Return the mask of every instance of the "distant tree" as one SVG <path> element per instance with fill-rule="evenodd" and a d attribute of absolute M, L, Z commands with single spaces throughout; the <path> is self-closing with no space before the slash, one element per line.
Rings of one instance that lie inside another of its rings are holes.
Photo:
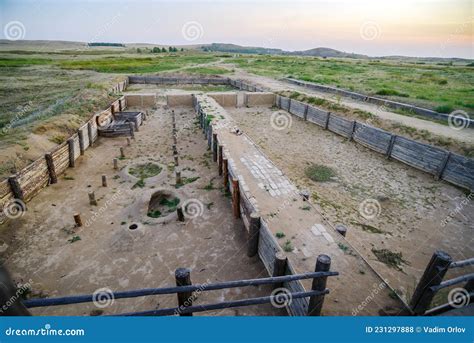
<path fill-rule="evenodd" d="M 152 52 L 155 53 L 160 53 L 161 51 L 159 47 L 153 47 Z"/>
<path fill-rule="evenodd" d="M 163 47 L 161 50 L 161 52 L 166 52 L 166 49 Z"/>
<path fill-rule="evenodd" d="M 142 53 L 142 50 L 139 48 L 137 48 L 136 51 L 138 53 Z"/>
<path fill-rule="evenodd" d="M 184 48 L 181 48 L 181 51 L 184 51 Z"/>

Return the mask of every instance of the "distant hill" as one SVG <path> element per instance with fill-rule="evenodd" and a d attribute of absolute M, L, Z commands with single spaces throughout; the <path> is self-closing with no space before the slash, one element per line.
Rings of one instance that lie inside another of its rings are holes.
<path fill-rule="evenodd" d="M 276 49 L 259 47 L 249 47 L 232 44 L 220 43 L 211 43 L 213 44 L 202 45 L 201 48 L 204 51 L 224 52 L 235 53 L 263 54 L 283 54 L 284 51 L 280 49 Z"/>
<path fill-rule="evenodd" d="M 348 53 L 333 49 L 329 48 L 321 47 L 303 51 L 297 51 L 289 53 L 289 54 L 294 55 L 313 56 L 322 57 L 331 57 L 352 58 L 369 58 L 369 56 L 365 55 L 352 53 Z"/>

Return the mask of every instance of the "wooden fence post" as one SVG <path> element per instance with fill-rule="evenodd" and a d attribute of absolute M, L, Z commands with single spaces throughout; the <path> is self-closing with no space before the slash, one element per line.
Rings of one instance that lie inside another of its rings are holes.
<path fill-rule="evenodd" d="M 324 128 L 325 129 L 327 130 L 328 128 L 330 117 L 331 113 L 329 112 L 328 111 L 327 116 Z"/>
<path fill-rule="evenodd" d="M 240 218 L 240 196 L 239 183 L 238 179 L 233 178 L 235 179 L 232 179 L 232 186 L 233 190 L 232 195 L 233 213 L 235 219 Z"/>
<path fill-rule="evenodd" d="M 349 141 L 351 141 L 353 138 L 355 132 L 357 121 L 353 120 L 355 121 L 352 122 L 351 133 L 349 137 Z"/>
<path fill-rule="evenodd" d="M 192 285 L 190 274 L 190 270 L 186 268 L 178 268 L 175 272 L 176 286 L 183 286 Z M 192 292 L 188 291 L 189 292 L 181 292 L 177 293 L 178 303 L 180 309 L 187 307 L 192 306 L 193 300 L 193 296 Z M 180 316 L 192 316 L 192 313 L 179 313 Z"/>
<path fill-rule="evenodd" d="M 97 206 L 97 201 L 95 197 L 95 193 L 93 191 L 88 193 L 89 201 L 90 205 Z"/>
<path fill-rule="evenodd" d="M 45 158 L 47 165 L 49 176 L 49 182 L 50 184 L 54 184 L 57 183 L 57 176 L 52 156 L 50 153 L 46 153 L 48 154 L 45 154 Z"/>
<path fill-rule="evenodd" d="M 275 257 L 273 269 L 273 277 L 282 276 L 284 276 L 286 271 L 287 263 L 287 258 L 284 253 L 280 251 L 275 254 Z M 274 284 L 274 289 L 280 288 L 283 287 L 283 281 L 282 283 L 278 283 Z"/>
<path fill-rule="evenodd" d="M 67 140 L 68 144 L 69 158 L 69 167 L 73 168 L 75 167 L 75 163 L 74 140 L 75 139 L 71 138 Z"/>
<path fill-rule="evenodd" d="M 436 292 L 431 291 L 430 287 L 439 285 L 442 281 L 452 261 L 452 259 L 450 255 L 443 251 L 438 250 L 434 252 L 431 259 L 426 268 L 423 275 L 418 284 L 414 292 L 410 302 L 410 307 L 416 315 L 423 315 L 428 308 Z"/>
<path fill-rule="evenodd" d="M 258 247 L 260 228 L 261 224 L 260 220 L 260 216 L 257 212 L 252 212 L 250 215 L 250 221 L 248 235 L 248 244 L 247 255 L 248 257 L 252 257 L 256 255 L 258 251 Z M 240 214 L 240 210 L 239 208 L 239 212 Z"/>
<path fill-rule="evenodd" d="M 24 202 L 24 194 L 22 189 L 19 183 L 17 176 L 14 175 L 14 176 L 9 177 L 8 180 L 10 187 L 15 199 L 18 199 Z"/>
<path fill-rule="evenodd" d="M 82 130 L 78 130 L 79 143 L 80 151 L 80 155 L 84 155 L 85 148 L 84 141 L 84 134 Z"/>
<path fill-rule="evenodd" d="M 218 149 L 217 153 L 218 171 L 218 175 L 221 176 L 222 176 L 223 172 L 223 164 L 222 166 L 223 158 L 223 146 L 222 144 L 218 144 L 217 151 Z"/>
<path fill-rule="evenodd" d="M 392 135 L 390 139 L 389 145 L 387 149 L 386 156 L 387 159 L 390 159 L 393 148 L 394 145 L 397 137 L 396 135 Z"/>
<path fill-rule="evenodd" d="M 449 150 L 446 154 L 439 167 L 434 178 L 436 179 L 434 180 L 439 180 L 442 178 L 443 174 L 448 162 L 451 155 L 451 153 Z"/>
<path fill-rule="evenodd" d="M 223 172 L 223 180 L 224 190 L 227 191 L 228 189 L 228 160 L 227 158 L 223 158 L 223 168 L 222 166 Z"/>
<path fill-rule="evenodd" d="M 325 295 L 315 295 L 310 297 L 308 308 L 308 316 L 320 316 L 323 305 Z M 317 257 L 316 263 L 315 272 L 325 272 L 330 271 L 331 259 L 328 255 L 322 254 Z M 314 278 L 312 284 L 312 290 L 317 291 L 324 291 L 326 288 L 327 276 L 322 277 Z"/>
<path fill-rule="evenodd" d="M 122 147 L 120 147 L 120 156 L 121 158 L 125 158 L 124 148 Z"/>
<path fill-rule="evenodd" d="M 89 121 L 87 124 L 88 135 L 89 141 L 89 145 L 92 146 L 93 142 L 92 125 Z"/>
<path fill-rule="evenodd" d="M 305 107 L 303 117 L 304 120 L 307 121 L 307 115 L 309 106 L 306 104 L 305 103 Z"/>
<path fill-rule="evenodd" d="M 119 159 L 115 158 L 113 160 L 113 168 L 116 170 L 118 170 L 118 160 Z"/>

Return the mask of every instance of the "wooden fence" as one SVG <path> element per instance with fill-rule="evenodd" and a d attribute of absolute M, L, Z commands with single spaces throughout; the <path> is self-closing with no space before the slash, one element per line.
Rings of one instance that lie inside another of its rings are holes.
<path fill-rule="evenodd" d="M 102 125 L 111 121 L 114 113 L 122 109 L 126 108 L 126 99 L 122 96 L 111 104 L 106 110 L 95 114 L 69 138 L 63 143 L 57 146 L 50 152 L 39 158 L 15 174 L 0 183 L 0 224 L 9 218 L 7 216 L 8 207 L 14 202 L 21 205 L 17 209 L 21 208 L 25 209 L 25 204 L 33 198 L 45 187 L 58 181 L 58 175 L 62 174 L 70 167 L 74 167 L 74 161 L 84 154 L 84 151 L 94 143 L 98 138 L 98 128 L 97 124 Z M 111 89 L 111 92 L 122 92 L 126 87 L 129 81 L 124 81 L 119 83 Z"/>
<path fill-rule="evenodd" d="M 463 307 L 474 301 L 474 273 L 466 274 L 449 280 L 443 281 L 446 274 L 450 269 L 462 268 L 474 266 L 474 258 L 470 258 L 462 261 L 453 261 L 450 255 L 442 251 L 436 251 L 433 255 L 424 272 L 424 273 L 417 286 L 410 302 L 410 306 L 414 314 L 419 315 L 438 315 L 453 309 Z M 448 295 L 448 303 L 429 309 L 432 301 L 437 292 L 443 289 L 457 285 L 463 283 L 465 287 L 452 289 L 450 295 Z"/>
<path fill-rule="evenodd" d="M 391 133 L 354 120 L 349 120 L 335 114 L 307 104 L 282 96 L 277 96 L 277 106 L 296 116 L 322 127 L 337 134 L 361 144 L 370 149 L 418 169 L 431 174 L 437 179 L 443 180 L 471 191 L 474 191 L 474 160 L 439 148 L 400 136 Z"/>
<path fill-rule="evenodd" d="M 361 101 L 372 103 L 381 106 L 383 106 L 398 110 L 406 110 L 419 115 L 429 117 L 433 119 L 440 120 L 447 122 L 449 118 L 448 114 L 441 113 L 428 109 L 404 103 L 371 96 L 333 87 L 300 80 L 288 78 L 284 78 L 287 82 L 322 92 L 335 94 L 352 98 Z M 469 127 L 474 127 L 474 120 L 471 119 L 468 124 Z"/>

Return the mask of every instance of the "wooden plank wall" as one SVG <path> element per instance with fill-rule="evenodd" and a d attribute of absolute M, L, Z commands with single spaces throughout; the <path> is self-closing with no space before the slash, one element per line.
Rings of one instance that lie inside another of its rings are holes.
<path fill-rule="evenodd" d="M 24 168 L 15 175 L 23 193 L 24 201 L 27 202 L 37 195 L 42 189 L 48 185 L 50 181 L 50 177 L 46 160 L 44 155 Z M 98 133 L 96 119 L 99 115 L 105 121 L 112 119 L 111 107 L 113 106 L 118 109 L 119 100 L 122 105 L 122 109 L 126 109 L 126 99 L 122 96 L 111 104 L 108 109 L 98 114 L 94 114 L 87 123 L 82 126 L 79 130 L 83 132 L 85 150 L 90 146 L 89 137 L 88 122 L 91 126 L 92 142 L 98 139 Z M 53 149 L 50 153 L 52 158 L 55 171 L 58 176 L 68 169 L 69 165 L 69 149 L 67 140 Z M 4 180 L 0 182 L 0 223 L 6 220 L 5 216 L 2 209 L 5 204 L 14 199 L 14 197 L 8 180 Z M 71 136 L 74 142 L 74 160 L 78 159 L 80 155 L 80 146 L 78 132 Z M 128 84 L 128 80 L 119 83 L 110 90 L 112 92 L 120 92 L 124 90 Z"/>

